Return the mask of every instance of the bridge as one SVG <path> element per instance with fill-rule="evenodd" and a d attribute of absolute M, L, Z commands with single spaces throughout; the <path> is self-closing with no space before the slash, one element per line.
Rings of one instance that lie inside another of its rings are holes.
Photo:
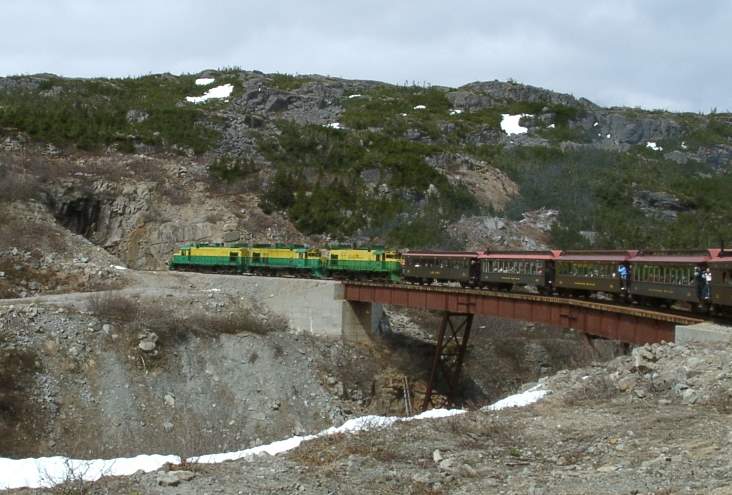
<path fill-rule="evenodd" d="M 577 330 L 589 336 L 612 339 L 631 344 L 642 344 L 677 340 L 677 329 L 700 324 L 704 321 L 692 315 L 658 311 L 589 299 L 571 299 L 524 293 L 490 291 L 455 287 L 373 283 L 348 281 L 343 284 L 343 299 L 348 302 L 358 321 L 367 329 L 368 322 L 373 320 L 373 305 L 390 305 L 442 312 L 443 316 L 437 335 L 437 341 L 423 409 L 429 406 L 438 375 L 441 374 L 447 386 L 449 399 L 458 389 L 462 365 L 469 340 L 474 315 L 482 315 L 528 321 Z"/>

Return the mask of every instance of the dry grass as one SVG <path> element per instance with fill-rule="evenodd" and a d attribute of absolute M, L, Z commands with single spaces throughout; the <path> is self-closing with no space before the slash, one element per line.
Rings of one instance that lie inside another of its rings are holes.
<path fill-rule="evenodd" d="M 594 403 L 605 402 L 617 396 L 620 393 L 613 383 L 606 376 L 594 376 L 576 383 L 575 386 L 564 394 L 563 401 L 565 405 L 573 407 L 585 403 Z"/>
<path fill-rule="evenodd" d="M 0 249 L 6 249 L 14 247 L 24 250 L 40 250 L 47 254 L 49 252 L 64 253 L 67 249 L 63 236 L 58 228 L 43 222 L 30 219 L 25 215 L 20 215 L 16 209 L 3 205 L 0 198 L 0 245 Z"/>
<path fill-rule="evenodd" d="M 274 332 L 287 330 L 287 321 L 278 317 L 270 317 L 266 322 L 254 316 L 248 307 L 237 306 L 224 314 L 214 314 L 199 312 L 189 315 L 183 315 L 171 310 L 175 309 L 162 302 L 151 301 L 143 303 L 122 293 L 91 293 L 87 301 L 88 310 L 100 318 L 127 324 L 136 329 L 154 331 L 162 341 L 172 342 L 184 339 L 184 335 L 209 336 L 245 333 L 264 335 Z M 275 356 L 281 356 L 283 352 L 282 348 L 275 345 Z"/>
<path fill-rule="evenodd" d="M 290 454 L 295 461 L 310 467 L 326 466 L 347 458 L 352 455 L 371 459 L 383 463 L 392 463 L 401 459 L 390 442 L 391 438 L 383 439 L 381 435 L 364 432 L 353 434 L 338 434 L 321 437 L 304 443 Z"/>
<path fill-rule="evenodd" d="M 4 202 L 25 201 L 31 199 L 37 199 L 40 195 L 40 186 L 37 179 L 31 175 L 13 172 L 9 171 L 6 167 L 0 167 L 0 202 Z"/>
<path fill-rule="evenodd" d="M 123 295 L 112 293 L 94 293 L 89 295 L 87 302 L 88 310 L 100 318 L 120 322 L 127 323 L 135 321 L 139 319 L 141 315 L 141 309 L 139 303 L 133 299 Z"/>
<path fill-rule="evenodd" d="M 457 442 L 463 449 L 481 449 L 490 444 L 499 445 L 512 443 L 514 435 L 513 427 L 508 419 L 494 414 L 488 415 L 467 414 L 452 416 L 443 420 L 446 425 L 446 431 L 457 438 Z"/>
<path fill-rule="evenodd" d="M 33 400 L 31 391 L 35 385 L 34 376 L 40 369 L 39 358 L 31 349 L 5 348 L 5 339 L 0 335 L 0 439 L 0 456 L 25 456 L 35 454 L 38 443 L 37 434 L 44 431 L 42 426 L 46 419 L 42 411 L 38 410 L 37 405 Z"/>
<path fill-rule="evenodd" d="M 57 292 L 63 290 L 75 290 L 83 285 L 83 279 L 77 274 L 57 271 L 55 268 L 35 269 L 25 261 L 16 260 L 12 258 L 0 258 L 0 271 L 5 274 L 0 280 L 0 298 L 16 298 L 24 290 L 31 292 L 28 288 L 29 284 L 34 283 L 39 284 L 38 292 Z M 22 270 L 16 270 L 16 266 L 22 267 Z"/>

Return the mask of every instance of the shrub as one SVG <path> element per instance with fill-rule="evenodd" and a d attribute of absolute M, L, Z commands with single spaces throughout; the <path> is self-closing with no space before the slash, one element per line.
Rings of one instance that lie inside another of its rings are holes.
<path fill-rule="evenodd" d="M 588 402 L 606 402 L 619 394 L 618 390 L 609 378 L 605 376 L 594 376 L 587 379 L 575 383 L 571 389 L 564 394 L 563 401 L 567 406 L 576 406 Z"/>
<path fill-rule="evenodd" d="M 140 303 L 127 296 L 110 292 L 97 292 L 89 295 L 87 301 L 87 306 L 89 311 L 99 318 L 128 323 L 136 320 L 140 317 L 141 311 Z"/>
<path fill-rule="evenodd" d="M 197 155 L 209 149 L 218 137 L 218 133 L 205 125 L 206 117 L 202 109 L 180 103 L 190 94 L 195 94 L 194 76 L 171 77 L 159 75 L 120 79 L 50 79 L 42 85 L 55 90 L 49 94 L 34 90 L 3 91 L 0 95 L 0 126 L 20 130 L 36 139 L 62 146 L 73 146 L 85 150 L 94 150 L 113 144 L 122 152 L 134 152 L 134 142 L 191 148 Z M 138 122 L 127 122 L 127 112 L 133 109 L 147 113 L 147 118 Z"/>
<path fill-rule="evenodd" d="M 359 232 L 372 237 L 387 238 L 392 241 L 411 238 L 410 245 L 421 246 L 440 244 L 443 239 L 444 223 L 468 211 L 476 211 L 477 203 L 473 196 L 458 184 L 451 184 L 444 175 L 427 165 L 425 157 L 439 153 L 442 148 L 368 131 L 342 131 L 310 125 L 302 126 L 288 122 L 278 122 L 281 133 L 278 140 L 259 139 L 259 148 L 263 155 L 275 165 L 276 172 L 260 203 L 264 211 L 285 210 L 301 232 L 308 234 L 330 234 L 341 239 Z M 359 175 L 363 170 L 378 170 L 382 181 L 391 190 L 388 194 L 376 195 Z M 426 195 L 431 186 L 437 189 L 438 194 Z"/>
<path fill-rule="evenodd" d="M 0 202 L 10 203 L 16 201 L 25 201 L 31 199 L 37 199 L 40 197 L 41 189 L 39 182 L 34 176 L 27 174 L 23 174 L 12 171 L 0 164 Z"/>
<path fill-rule="evenodd" d="M 272 82 L 272 86 L 283 91 L 293 91 L 300 88 L 306 83 L 311 81 L 312 79 L 306 76 L 297 76 L 284 73 L 277 73 L 269 75 Z"/>
<path fill-rule="evenodd" d="M 226 155 L 221 157 L 216 158 L 208 168 L 209 174 L 216 179 L 226 182 L 233 182 L 244 178 L 258 171 L 257 167 L 253 160 L 234 157 Z"/>

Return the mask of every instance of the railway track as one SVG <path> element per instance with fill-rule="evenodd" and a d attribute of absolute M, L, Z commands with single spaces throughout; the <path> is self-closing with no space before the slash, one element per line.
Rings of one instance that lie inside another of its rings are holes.
<path fill-rule="evenodd" d="M 397 283 L 393 284 L 386 284 L 377 282 L 345 281 L 342 283 L 354 286 L 389 288 L 395 288 L 436 293 L 459 294 L 493 297 L 514 300 L 540 302 L 565 305 L 633 316 L 667 322 L 680 325 L 691 325 L 701 323 L 705 321 L 717 321 L 717 319 L 705 318 L 701 315 L 692 315 L 679 310 L 672 310 L 662 311 L 631 305 L 617 303 L 609 301 L 541 295 L 524 292 L 509 292 L 467 288 L 455 286 L 428 286 Z M 718 320 L 729 324 L 729 320 Z"/>

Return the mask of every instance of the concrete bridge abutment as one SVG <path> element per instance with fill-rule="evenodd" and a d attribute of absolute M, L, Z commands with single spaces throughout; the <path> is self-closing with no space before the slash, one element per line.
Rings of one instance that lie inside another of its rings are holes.
<path fill-rule="evenodd" d="M 339 281 L 272 277 L 247 277 L 256 282 L 260 296 L 259 302 L 269 311 L 285 318 L 293 330 L 309 333 L 317 336 L 351 343 L 368 344 L 378 330 L 383 311 L 382 304 L 366 302 L 351 302 L 344 299 L 343 285 Z"/>

